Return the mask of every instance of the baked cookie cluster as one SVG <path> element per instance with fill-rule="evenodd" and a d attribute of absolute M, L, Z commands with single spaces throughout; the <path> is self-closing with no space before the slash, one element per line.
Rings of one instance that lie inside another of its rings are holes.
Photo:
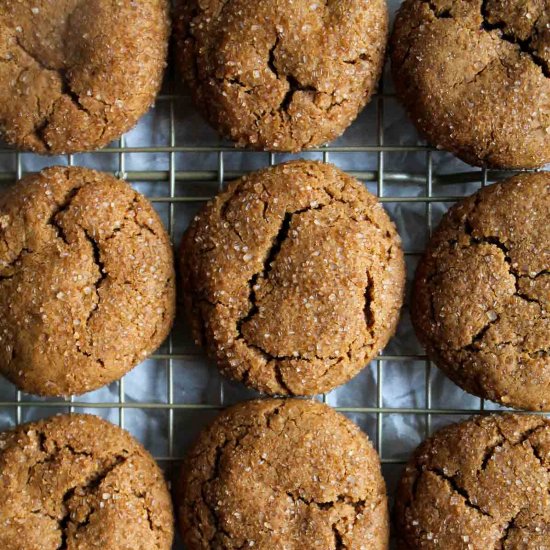
<path fill-rule="evenodd" d="M 322 403 L 290 396 L 316 396 L 349 381 L 383 349 L 396 331 L 405 288 L 405 263 L 399 233 L 380 203 L 361 183 L 329 163 L 297 160 L 244 175 L 203 206 L 186 230 L 179 251 L 181 301 L 196 340 L 215 361 L 222 375 L 272 397 L 241 403 L 222 412 L 199 436 L 183 463 L 174 490 L 181 533 L 187 549 L 389 549 L 390 523 L 381 461 L 366 435 L 349 419 Z M 152 205 L 123 180 L 87 168 L 55 167 L 26 176 L 0 196 L 0 371 L 18 390 L 43 396 L 65 396 L 92 391 L 117 380 L 157 349 L 171 331 L 176 311 L 175 263 L 169 237 Z M 174 13 L 174 57 L 199 109 L 222 136 L 250 149 L 294 152 L 316 147 L 341 135 L 371 98 L 384 64 L 388 19 L 385 1 L 333 0 L 185 0 Z M 550 412 L 550 174 L 525 172 L 482 189 L 453 206 L 442 219 L 418 265 L 409 305 L 414 328 L 430 359 L 464 390 L 506 406 Z M 405 0 L 397 16 L 390 47 L 397 93 L 423 136 L 475 166 L 531 169 L 550 161 L 550 6 L 547 0 Z M 166 61 L 170 26 L 168 0 L 4 1 L 0 5 L 0 135 L 16 149 L 50 155 L 94 150 L 121 136 L 144 114 L 159 90 Z M 0 435 L 0 547 L 19 550 L 56 549 L 170 550 L 173 540 L 173 509 L 167 485 L 155 461 L 128 433 L 94 416 L 69 414 L 20 425 Z M 538 415 L 503 414 L 475 417 L 436 432 L 419 446 L 402 473 L 395 501 L 395 532 L 401 549 L 549 548 L 550 544 L 550 420 Z"/>
<path fill-rule="evenodd" d="M 221 372 L 265 393 L 309 395 L 330 389 L 351 379 L 387 342 L 396 328 L 404 288 L 404 259 L 397 231 L 378 201 L 358 182 L 333 166 L 297 160 L 243 177 L 203 208 L 184 236 L 181 249 L 182 293 L 198 340 L 217 358 Z M 122 180 L 89 169 L 55 167 L 22 179 L 0 196 L 0 370 L 22 390 L 41 395 L 64 395 L 88 392 L 118 379 L 159 346 L 170 331 L 175 311 L 174 263 L 169 238 L 151 204 Z M 177 492 L 181 529 L 188 548 L 300 548 L 309 547 L 340 548 L 367 545 L 386 550 L 389 538 L 388 506 L 379 458 L 366 436 L 353 423 L 327 406 L 308 401 L 271 399 L 244 403 L 224 413 L 203 433 L 182 470 Z M 25 425 L 0 435 L 0 482 L 9 494 L 0 506 L 0 520 L 7 523 L 0 540 L 9 549 L 93 547 L 97 541 L 110 548 L 169 549 L 172 539 L 172 514 L 163 479 L 147 454 L 126 433 L 94 417 L 69 415 Z"/>

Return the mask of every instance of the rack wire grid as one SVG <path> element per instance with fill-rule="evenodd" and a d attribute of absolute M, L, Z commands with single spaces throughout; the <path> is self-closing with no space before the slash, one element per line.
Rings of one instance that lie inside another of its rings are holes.
<path fill-rule="evenodd" d="M 392 93 L 387 67 L 379 91 L 344 137 L 327 146 L 298 155 L 246 152 L 221 141 L 196 112 L 176 75 L 171 71 L 153 109 L 135 128 L 116 142 L 98 152 L 49 158 L 0 148 L 0 189 L 30 172 L 52 164 L 79 165 L 102 169 L 130 182 L 150 199 L 164 221 L 176 247 L 191 216 L 230 180 L 249 170 L 295 158 L 315 158 L 338 165 L 363 182 L 388 209 L 398 227 L 403 240 L 410 283 L 418 259 L 436 222 L 451 203 L 508 174 L 473 168 L 421 142 Z M 14 425 L 58 413 L 75 411 L 95 413 L 127 429 L 145 444 L 170 478 L 196 435 L 224 407 L 257 394 L 220 377 L 215 367 L 193 344 L 180 307 L 171 337 L 157 352 L 121 380 L 92 393 L 66 399 L 37 397 L 22 393 L 4 379 L 0 383 L 0 429 L 6 429 Z M 434 368 L 413 336 L 406 302 L 397 333 L 385 350 L 351 382 L 318 398 L 351 418 L 366 431 L 380 454 L 390 498 L 404 462 L 417 444 L 441 425 L 487 410 L 503 409 L 496 405 L 465 394 Z"/>

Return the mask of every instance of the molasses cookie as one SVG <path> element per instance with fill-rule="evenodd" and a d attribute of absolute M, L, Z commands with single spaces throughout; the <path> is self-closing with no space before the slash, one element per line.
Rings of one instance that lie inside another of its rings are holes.
<path fill-rule="evenodd" d="M 387 343 L 397 324 L 404 286 L 404 264 L 400 241 L 394 226 L 378 201 L 357 181 L 333 166 L 316 162 L 296 161 L 252 173 L 229 185 L 228 189 L 206 205 L 184 235 L 181 248 L 181 266 L 184 296 L 196 338 L 217 360 L 223 374 L 263 392 L 272 394 L 309 395 L 327 391 L 347 381 L 360 371 Z"/>
<path fill-rule="evenodd" d="M 450 151 L 468 163 L 480 166 L 519 168 L 532 168 L 550 162 L 550 0 L 432 0 L 405 0 L 397 16 L 392 41 L 392 71 L 398 95 L 404 103 L 412 120 L 433 145 Z"/>
<path fill-rule="evenodd" d="M 232 549 L 255 547 L 259 550 L 364 548 L 384 550 L 388 548 L 388 517 L 385 485 L 381 473 L 379 458 L 368 439 L 354 423 L 325 405 L 311 401 L 271 399 L 242 403 L 223 412 L 207 430 L 203 431 L 183 466 L 178 487 L 180 527 L 186 547 L 190 550 L 217 548 Z"/>
<path fill-rule="evenodd" d="M 535 410 L 550 410 L 550 226 L 548 219 L 550 208 L 550 173 L 529 174 L 525 173 L 485 188 L 454 206 L 443 219 L 418 266 L 411 308 L 412 318 L 419 338 L 436 364 L 456 383 L 469 392 L 510 406 Z"/>
<path fill-rule="evenodd" d="M 169 32 L 169 4 L 167 0 L 118 1 L 102 0 L 3 0 L 0 4 L 0 133 L 5 140 L 19 149 L 45 154 L 71 153 L 100 148 L 130 129 L 152 104 L 160 86 L 165 65 Z"/>
<path fill-rule="evenodd" d="M 550 420 L 539 416 L 506 414 L 486 417 L 478 416 L 464 422 L 446 427 L 420 445 L 406 467 L 399 485 L 395 505 L 396 526 L 402 549 L 481 550 L 497 548 L 504 550 L 546 548 L 550 546 Z"/>
<path fill-rule="evenodd" d="M 0 371 L 22 390 L 42 395 L 65 395 L 90 391 L 118 379 L 156 349 L 169 333 L 175 311 L 175 289 L 173 257 L 169 238 L 151 204 L 126 183 L 106 174 L 82 168 L 55 167 L 24 178 L 0 196 Z"/>
<path fill-rule="evenodd" d="M 334 139 L 348 127 L 373 94 L 383 66 L 386 42 L 388 19 L 385 0 L 341 0 L 337 2 L 317 2 L 310 0 L 257 0 L 215 0 L 208 2 L 189 0 L 182 3 L 176 25 L 177 61 L 198 106 L 212 125 L 226 137 L 240 145 L 262 150 L 297 151 L 319 145 Z"/>
<path fill-rule="evenodd" d="M 111 550 L 170 550 L 173 536 L 173 521 L 171 499 L 161 472 L 150 455 L 125 431 L 95 416 L 74 414 L 58 416 L 20 426 L 11 431 L 0 434 L 0 485 L 2 492 L 0 503 L 0 548 L 14 550 L 42 549 L 41 550 L 105 548 Z"/>

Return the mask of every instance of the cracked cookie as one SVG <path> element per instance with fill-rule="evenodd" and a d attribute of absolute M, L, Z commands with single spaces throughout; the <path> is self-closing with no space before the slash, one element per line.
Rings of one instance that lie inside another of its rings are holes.
<path fill-rule="evenodd" d="M 105 548 L 111 550 L 170 550 L 173 537 L 173 518 L 171 500 L 161 471 L 147 451 L 127 432 L 93 415 L 72 414 L 52 417 L 48 419 L 22 425 L 13 430 L 0 434 L 0 485 L 2 492 L 0 503 L 0 548 L 12 550 L 45 550 Z"/>
<path fill-rule="evenodd" d="M 273 394 L 310 395 L 327 391 L 353 378 L 385 345 L 395 330 L 402 300 L 404 281 L 404 262 L 398 233 L 380 203 L 359 182 L 333 166 L 319 162 L 295 161 L 252 173 L 230 184 L 228 189 L 206 205 L 185 233 L 181 247 L 181 269 L 185 304 L 190 316 L 196 340 L 216 358 L 223 374 L 263 392 Z"/>
<path fill-rule="evenodd" d="M 24 178 L 0 196 L 0 371 L 23 391 L 43 395 L 80 394 L 100 387 L 118 379 L 156 349 L 169 334 L 175 311 L 175 282 L 172 250 L 168 236 L 152 205 L 126 183 L 107 174 L 81 168 L 54 167 Z"/>
<path fill-rule="evenodd" d="M 550 173 L 525 173 L 485 188 L 454 206 L 443 219 L 418 266 L 411 306 L 411 315 L 418 336 L 437 365 L 456 383 L 468 392 L 510 406 L 535 410 L 550 410 L 550 226 L 547 221 L 550 210 Z"/>
<path fill-rule="evenodd" d="M 323 0 L 319 1 L 307 0 L 214 0 L 209 2 L 183 1 L 176 22 L 176 60 L 198 106 L 208 120 L 219 132 L 239 145 L 261 150 L 296 151 L 317 146 L 338 137 L 353 121 L 372 96 L 383 67 L 387 33 L 387 9 L 385 0 Z"/>
<path fill-rule="evenodd" d="M 446 427 L 420 445 L 406 467 L 399 484 L 395 504 L 396 530 L 403 550 L 426 548 L 450 550 L 464 550 L 548 548 L 550 544 L 550 420 L 541 416 L 504 414 L 486 417 L 476 416 L 464 422 Z"/>
<path fill-rule="evenodd" d="M 164 71 L 169 33 L 169 4 L 167 0 L 118 1 L 102 0 L 3 0 L 0 4 L 0 135 L 10 144 L 20 149 L 43 154 L 57 154 L 91 150 L 103 147 L 131 128 L 152 104 L 159 89 Z"/>
<path fill-rule="evenodd" d="M 268 399 L 241 403 L 224 411 L 200 436 L 183 465 L 177 490 L 180 528 L 188 550 L 217 548 L 232 549 L 255 547 L 260 550 L 282 550 L 364 548 L 386 550 L 388 546 L 389 526 L 386 493 L 378 456 L 367 437 L 353 422 L 322 403 L 296 399 Z"/>
<path fill-rule="evenodd" d="M 398 95 L 405 105 L 413 122 L 434 146 L 450 151 L 468 163 L 480 166 L 516 168 L 534 168 L 550 162 L 550 0 L 406 0 L 398 13 L 391 42 L 392 71 Z"/>

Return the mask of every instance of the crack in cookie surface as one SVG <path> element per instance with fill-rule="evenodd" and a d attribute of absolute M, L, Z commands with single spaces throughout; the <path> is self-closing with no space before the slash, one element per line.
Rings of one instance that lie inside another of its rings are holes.
<path fill-rule="evenodd" d="M 519 37 L 513 30 L 509 28 L 506 19 L 509 19 L 509 22 L 513 28 L 515 22 L 513 16 L 499 5 L 493 0 L 482 0 L 481 8 L 481 12 L 483 19 L 482 27 L 487 31 L 498 30 L 500 31 L 499 37 L 517 46 L 525 54 L 529 56 L 534 64 L 539 66 L 546 78 L 550 78 L 550 68 L 549 64 L 550 56 L 547 60 L 538 52 L 538 48 L 533 45 L 538 40 L 540 32 L 544 32 L 544 27 L 538 28 L 538 22 L 543 18 L 544 12 L 544 8 L 533 23 L 530 33 L 526 36 Z M 528 6 L 525 18 L 532 19 Z"/>

